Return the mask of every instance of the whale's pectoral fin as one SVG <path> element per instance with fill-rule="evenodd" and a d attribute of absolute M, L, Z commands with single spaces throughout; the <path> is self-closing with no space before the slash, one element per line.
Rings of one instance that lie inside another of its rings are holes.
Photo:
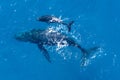
<path fill-rule="evenodd" d="M 43 54 L 47 60 L 47 61 L 51 63 L 50 57 L 47 51 L 42 44 L 38 44 L 38 49 L 39 47 L 40 51 L 42 51 Z"/>

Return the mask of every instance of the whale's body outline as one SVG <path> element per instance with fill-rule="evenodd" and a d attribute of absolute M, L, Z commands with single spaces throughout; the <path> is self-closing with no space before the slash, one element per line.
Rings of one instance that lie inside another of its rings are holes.
<path fill-rule="evenodd" d="M 68 29 L 68 32 L 72 31 L 71 30 L 71 26 L 74 22 L 75 21 L 71 21 L 68 23 L 64 22 L 61 18 L 62 17 L 58 18 L 56 16 L 52 15 L 42 15 L 44 16 L 39 16 L 41 17 L 37 18 L 37 21 L 44 22 L 48 24 L 52 23 L 56 23 L 66 25 Z"/>
<path fill-rule="evenodd" d="M 64 34 L 60 33 L 56 31 L 52 31 L 48 29 L 44 30 L 38 29 L 32 29 L 32 30 L 25 32 L 19 33 L 15 35 L 15 39 L 20 41 L 34 43 L 35 45 L 36 43 L 38 47 L 48 61 L 49 62 L 51 63 L 51 60 L 48 52 L 44 47 L 44 45 L 51 46 L 56 46 L 58 43 L 59 41 L 59 44 L 64 44 L 62 45 L 67 44 L 65 43 L 64 43 L 66 40 L 68 46 L 73 46 L 79 48 L 81 51 L 83 56 L 82 57 L 83 60 L 82 63 L 84 66 L 85 61 L 84 61 L 87 57 L 89 54 L 90 53 L 93 51 L 98 49 L 98 47 L 94 47 L 89 49 L 84 49 L 86 48 L 80 47 L 82 46 L 77 43 L 77 41 L 76 43 L 74 39 Z"/>

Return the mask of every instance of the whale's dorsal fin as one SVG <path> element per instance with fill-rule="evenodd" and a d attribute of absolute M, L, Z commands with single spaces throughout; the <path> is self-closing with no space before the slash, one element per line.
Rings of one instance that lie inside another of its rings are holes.
<path fill-rule="evenodd" d="M 48 52 L 47 51 L 44 47 L 43 44 L 38 44 L 38 48 L 39 48 L 41 52 L 42 50 L 42 53 L 48 61 L 49 62 L 51 63 L 50 57 Z"/>

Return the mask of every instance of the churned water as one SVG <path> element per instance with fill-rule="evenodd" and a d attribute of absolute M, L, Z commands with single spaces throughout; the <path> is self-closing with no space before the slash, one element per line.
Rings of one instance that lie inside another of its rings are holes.
<path fill-rule="evenodd" d="M 119 80 L 120 78 L 120 41 L 120 0 L 0 0 L 0 80 Z M 42 53 L 38 48 L 36 44 L 21 42 L 15 40 L 14 35 L 19 32 L 28 31 L 32 29 L 48 29 L 53 32 L 58 31 L 72 38 L 83 47 L 87 49 L 92 47 L 99 46 L 98 50 L 92 53 L 91 53 L 89 57 L 85 59 L 85 64 L 81 66 L 81 59 L 82 53 L 77 47 L 69 46 L 67 42 L 63 41 L 64 45 L 60 44 L 60 42 L 57 42 L 57 46 L 44 46 L 47 50 L 50 56 L 52 62 L 50 63 L 46 60 Z M 37 21 L 37 18 L 44 15 L 53 15 L 60 18 L 64 21 L 68 22 L 73 20 L 75 22 L 72 26 L 71 32 L 68 32 L 65 25 L 55 24 L 45 24 L 47 23 Z"/>

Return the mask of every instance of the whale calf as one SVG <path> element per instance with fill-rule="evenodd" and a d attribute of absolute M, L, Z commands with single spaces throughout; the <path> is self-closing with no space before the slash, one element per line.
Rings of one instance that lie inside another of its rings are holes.
<path fill-rule="evenodd" d="M 50 56 L 48 52 L 45 48 L 44 45 L 49 46 L 57 46 L 58 42 L 63 45 L 67 43 L 68 46 L 73 46 L 81 50 L 82 56 L 82 61 L 83 59 L 82 63 L 84 66 L 85 62 L 85 61 L 88 55 L 93 51 L 97 50 L 99 47 L 95 47 L 88 49 L 84 49 L 86 48 L 80 47 L 82 46 L 78 44 L 73 38 L 66 35 L 67 34 L 63 34 L 61 33 L 56 31 L 52 31 L 49 29 L 42 29 L 44 30 L 40 29 L 33 29 L 25 32 L 21 32 L 14 35 L 16 36 L 14 36 L 16 40 L 20 41 L 33 43 L 37 45 L 40 50 L 47 60 L 47 61 L 51 63 L 51 61 Z"/>
<path fill-rule="evenodd" d="M 49 23 L 57 23 L 62 24 L 67 26 L 68 30 L 69 33 L 71 30 L 71 25 L 75 22 L 73 21 L 68 22 L 70 23 L 65 23 L 64 21 L 59 18 L 56 17 L 52 15 L 44 15 L 36 19 L 39 21 Z"/>

